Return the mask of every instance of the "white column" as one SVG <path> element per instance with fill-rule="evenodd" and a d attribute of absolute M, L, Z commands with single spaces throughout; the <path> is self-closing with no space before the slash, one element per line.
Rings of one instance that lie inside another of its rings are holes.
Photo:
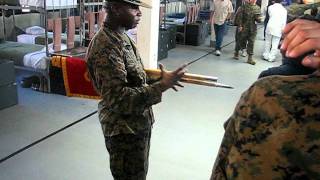
<path fill-rule="evenodd" d="M 151 10 L 143 7 L 140 7 L 142 14 L 142 18 L 138 26 L 137 31 L 137 47 L 139 51 L 144 64 L 145 68 L 156 68 L 157 66 L 158 41 L 159 27 L 159 12 L 160 4 L 158 0 L 144 0 L 142 1 L 152 6 Z"/>

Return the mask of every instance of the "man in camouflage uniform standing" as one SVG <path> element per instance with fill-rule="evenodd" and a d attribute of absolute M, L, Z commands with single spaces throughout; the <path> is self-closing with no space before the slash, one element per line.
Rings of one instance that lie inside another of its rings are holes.
<path fill-rule="evenodd" d="M 255 82 L 242 96 L 233 114 L 225 124 L 226 129 L 212 173 L 211 180 L 232 179 L 320 179 L 320 74 L 318 73 L 311 76 L 271 76 Z M 291 57 L 296 57 L 315 49 L 315 54 L 305 57 L 302 63 L 306 66 L 320 69 L 320 23 L 313 21 L 301 20 L 297 20 L 287 25 L 284 31 L 287 35 L 281 48 Z"/>
<path fill-rule="evenodd" d="M 152 81 L 148 81 L 140 56 L 134 42 L 125 34 L 125 30 L 136 27 L 142 15 L 138 6 L 151 7 L 139 0 L 109 0 L 106 4 L 106 10 L 108 15 L 103 27 L 99 30 L 90 43 L 87 55 L 87 64 L 90 75 L 96 89 L 103 99 L 98 104 L 99 119 L 101 124 L 105 139 L 106 146 L 110 157 L 110 169 L 115 180 L 145 180 L 147 175 L 151 130 L 154 119 L 151 106 L 160 102 L 163 92 L 170 88 L 176 89 L 175 85 L 182 86 L 178 83 L 185 71 L 183 66 L 174 71 L 170 72 L 166 71 L 162 65 L 160 65 L 161 73 L 161 79 Z"/>
<path fill-rule="evenodd" d="M 242 8 L 243 4 L 248 3 L 248 0 L 244 0 L 242 5 L 238 8 L 234 16 L 233 24 L 237 26 L 235 33 L 235 52 L 238 52 L 238 53 L 235 53 L 233 58 L 237 60 L 239 59 L 239 55 L 239 50 L 244 51 L 242 50 L 246 49 L 246 45 L 247 41 L 241 41 L 241 33 L 243 33 L 239 31 L 239 22 L 241 17 L 242 19 Z M 243 43 L 245 44 L 240 44 Z"/>
<path fill-rule="evenodd" d="M 255 65 L 255 61 L 253 60 L 253 56 L 254 44 L 257 32 L 257 27 L 256 23 L 262 22 L 261 21 L 261 15 L 259 6 L 256 5 L 256 0 L 249 0 L 249 2 L 244 4 L 242 7 L 241 12 L 237 15 L 239 16 L 238 27 L 238 31 L 242 33 L 241 34 L 238 38 L 239 44 L 245 44 L 247 41 L 247 50 L 248 58 L 247 63 L 252 64 L 250 65 Z M 235 50 L 234 57 L 235 59 L 239 59 L 239 54 L 240 46 L 237 46 Z"/>

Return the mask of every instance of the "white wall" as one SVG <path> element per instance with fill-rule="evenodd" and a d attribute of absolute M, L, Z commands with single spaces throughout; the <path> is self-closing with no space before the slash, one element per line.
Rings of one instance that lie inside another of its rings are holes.
<path fill-rule="evenodd" d="M 159 27 L 159 11 L 160 5 L 159 0 L 144 0 L 142 1 L 152 6 L 152 8 L 151 9 L 147 9 L 142 7 L 140 8 L 142 12 L 142 18 L 139 25 L 138 24 L 137 35 L 137 48 L 138 48 L 145 67 L 146 68 L 156 68 L 157 66 L 158 41 Z"/>

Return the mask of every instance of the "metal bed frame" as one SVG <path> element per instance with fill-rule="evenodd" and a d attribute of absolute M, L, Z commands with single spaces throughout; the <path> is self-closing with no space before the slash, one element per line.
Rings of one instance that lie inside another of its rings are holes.
<path fill-rule="evenodd" d="M 16 9 L 17 10 L 24 10 L 35 11 L 39 13 L 40 13 L 40 24 L 44 25 L 45 31 L 45 38 L 46 56 L 50 58 L 50 54 L 48 48 L 48 28 L 47 30 L 48 24 L 48 11 L 51 11 L 60 10 L 60 16 L 61 14 L 61 9 L 66 9 L 77 8 L 77 3 L 76 5 L 62 6 L 47 6 L 47 4 L 46 0 L 44 0 L 43 3 L 43 7 L 35 6 L 26 6 L 22 5 L 16 6 L 1 4 L 0 3 L 0 7 L 2 14 L 3 28 L 4 36 L 4 40 L 6 40 L 6 36 L 5 17 L 5 11 L 10 10 L 14 11 L 13 12 L 12 17 L 13 15 L 13 22 L 15 25 L 15 18 L 14 18 Z M 16 69 L 24 70 L 34 72 L 41 75 L 46 78 L 47 82 L 46 81 L 48 88 L 48 92 L 51 92 L 50 83 L 50 79 L 49 70 L 50 62 L 49 58 L 46 58 L 46 61 L 47 67 L 45 70 L 22 66 L 16 65 L 15 66 Z M 78 0 L 73 0 L 74 3 Z M 59 0 L 60 5 L 61 4 L 61 0 Z"/>

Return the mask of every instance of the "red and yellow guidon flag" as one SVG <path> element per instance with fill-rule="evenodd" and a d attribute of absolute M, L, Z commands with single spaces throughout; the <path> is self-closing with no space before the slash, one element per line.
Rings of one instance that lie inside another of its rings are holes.
<path fill-rule="evenodd" d="M 78 97 L 94 99 L 100 99 L 100 97 L 95 90 L 92 83 L 90 79 L 89 73 L 87 68 L 86 63 L 83 59 L 72 57 L 62 57 L 61 59 L 62 69 L 66 94 L 67 96 Z"/>

